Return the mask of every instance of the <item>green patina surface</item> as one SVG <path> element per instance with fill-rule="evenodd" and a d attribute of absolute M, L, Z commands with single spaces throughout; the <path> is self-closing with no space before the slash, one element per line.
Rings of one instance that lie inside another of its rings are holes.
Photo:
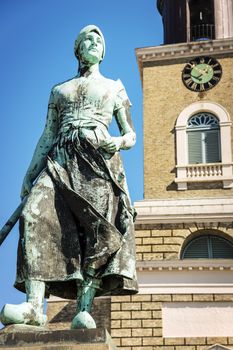
<path fill-rule="evenodd" d="M 41 314 L 41 289 L 46 296 L 51 294 L 67 298 L 78 298 L 77 316 L 72 323 L 72 327 L 94 327 L 95 323 L 89 314 L 94 295 L 107 295 L 132 294 L 137 292 L 137 285 L 135 269 L 135 249 L 133 229 L 134 210 L 131 205 L 124 170 L 120 156 L 120 150 L 127 150 L 134 145 L 136 139 L 130 116 L 130 103 L 122 82 L 105 78 L 99 71 L 99 65 L 105 55 L 105 45 L 102 33 L 96 26 L 87 26 L 80 33 L 75 43 L 75 54 L 79 61 L 79 71 L 77 76 L 65 82 L 56 85 L 51 92 L 45 129 L 37 145 L 30 165 L 24 179 L 21 194 L 22 198 L 28 196 L 20 221 L 20 237 L 18 253 L 16 288 L 27 293 L 29 304 L 36 306 L 37 314 Z M 114 116 L 119 128 L 120 136 L 112 137 L 108 130 Z M 15 315 L 12 315 L 11 323 L 15 322 Z M 21 312 L 15 305 L 15 313 Z M 10 323 L 10 313 L 6 323 Z M 34 324 L 31 320 L 24 323 Z"/>

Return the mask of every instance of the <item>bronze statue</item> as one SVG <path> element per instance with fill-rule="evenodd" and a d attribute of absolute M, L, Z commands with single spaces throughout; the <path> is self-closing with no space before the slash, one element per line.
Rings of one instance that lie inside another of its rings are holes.
<path fill-rule="evenodd" d="M 123 85 L 120 80 L 115 81 L 102 76 L 99 71 L 99 65 L 105 56 L 105 44 L 103 35 L 98 27 L 90 25 L 81 30 L 75 42 L 75 54 L 79 62 L 78 76 L 53 87 L 50 97 L 46 125 L 35 151 L 30 165 L 23 182 L 21 197 L 28 197 L 20 218 L 20 237 L 18 249 L 17 275 L 15 287 L 27 294 L 27 302 L 17 305 L 6 304 L 1 313 L 2 324 L 20 323 L 34 325 L 45 325 L 46 317 L 43 313 L 44 296 L 54 295 L 66 298 L 77 299 L 77 313 L 72 322 L 71 328 L 95 328 L 95 322 L 89 313 L 95 296 L 110 295 L 133 294 L 137 292 L 137 285 L 135 269 L 135 247 L 133 229 L 134 210 L 130 202 L 124 171 L 120 157 L 119 150 L 129 149 L 135 144 L 136 138 L 130 116 L 130 103 Z M 120 130 L 120 136 L 112 137 L 107 131 L 114 115 Z"/>

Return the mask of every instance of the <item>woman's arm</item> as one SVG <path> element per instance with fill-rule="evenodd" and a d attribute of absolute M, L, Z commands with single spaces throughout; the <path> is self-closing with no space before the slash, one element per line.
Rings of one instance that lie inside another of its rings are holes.
<path fill-rule="evenodd" d="M 21 198 L 27 195 L 30 191 L 33 185 L 33 183 L 44 168 L 45 169 L 47 156 L 54 142 L 54 140 L 57 134 L 57 112 L 55 108 L 54 109 L 54 104 L 50 104 L 48 110 L 47 119 L 45 127 L 43 132 L 39 140 L 35 150 L 30 164 L 23 181 L 21 193 Z"/>
<path fill-rule="evenodd" d="M 116 137 L 111 137 L 111 139 L 107 141 L 103 147 L 106 151 L 110 153 L 114 153 L 119 150 L 122 149 L 126 150 L 131 148 L 132 147 L 133 147 L 136 142 L 136 135 L 133 128 L 130 111 L 130 105 L 127 99 L 123 104 L 121 108 L 116 111 L 115 114 L 116 119 L 121 135 L 122 136 Z"/>

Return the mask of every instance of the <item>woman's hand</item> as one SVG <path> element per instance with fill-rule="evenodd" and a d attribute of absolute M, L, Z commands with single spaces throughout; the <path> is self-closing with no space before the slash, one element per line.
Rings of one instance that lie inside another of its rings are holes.
<path fill-rule="evenodd" d="M 120 137 L 112 137 L 103 142 L 102 148 L 107 152 L 110 153 L 114 153 L 120 150 L 120 149 L 122 145 L 123 139 L 120 135 Z"/>
<path fill-rule="evenodd" d="M 93 130 L 97 127 L 97 123 L 95 121 L 89 120 L 81 120 L 79 126 L 80 130 L 79 128 L 79 135 L 81 139 L 85 139 L 89 134 L 89 130 Z M 88 132 L 87 133 L 84 131 L 88 130 Z"/>

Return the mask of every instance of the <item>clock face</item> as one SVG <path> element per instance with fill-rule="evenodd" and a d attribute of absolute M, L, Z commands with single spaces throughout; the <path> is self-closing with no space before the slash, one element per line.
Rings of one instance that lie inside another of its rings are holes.
<path fill-rule="evenodd" d="M 215 58 L 207 57 L 197 57 L 187 63 L 182 72 L 182 79 L 185 86 L 189 89 L 197 92 L 204 91 L 208 90 L 212 88 L 220 81 L 222 74 L 222 69 L 220 64 Z"/>

